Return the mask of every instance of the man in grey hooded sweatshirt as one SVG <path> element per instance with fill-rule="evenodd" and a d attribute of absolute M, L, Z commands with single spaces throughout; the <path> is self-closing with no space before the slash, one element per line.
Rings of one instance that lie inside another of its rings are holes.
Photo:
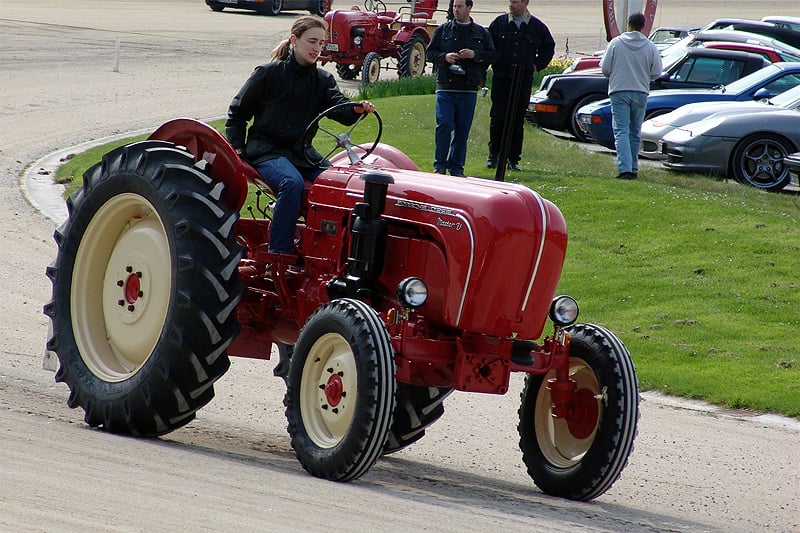
<path fill-rule="evenodd" d="M 611 40 L 600 62 L 602 73 L 610 79 L 608 92 L 612 109 L 612 124 L 615 138 L 616 158 L 619 179 L 636 179 L 638 170 L 638 157 L 642 123 L 644 118 L 651 81 L 661 74 L 662 70 L 661 58 L 656 47 L 641 31 L 646 20 L 642 13 L 633 13 L 628 19 L 627 31 Z"/>

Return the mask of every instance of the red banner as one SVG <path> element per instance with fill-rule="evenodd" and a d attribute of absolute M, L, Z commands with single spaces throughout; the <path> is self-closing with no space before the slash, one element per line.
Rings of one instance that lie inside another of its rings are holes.
<path fill-rule="evenodd" d="M 627 22 L 627 18 L 630 14 L 625 14 L 622 23 L 623 31 L 621 30 L 616 15 L 614 0 L 603 0 L 603 17 L 606 33 L 606 39 L 609 41 L 623 32 Z M 645 19 L 645 24 L 641 32 L 648 36 L 653 26 L 657 4 L 657 0 L 646 0 L 643 12 Z"/>

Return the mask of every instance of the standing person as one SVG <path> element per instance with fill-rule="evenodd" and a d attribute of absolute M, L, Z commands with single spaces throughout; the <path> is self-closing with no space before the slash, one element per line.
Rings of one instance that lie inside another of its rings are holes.
<path fill-rule="evenodd" d="M 655 45 L 641 31 L 645 23 L 645 16 L 638 12 L 629 16 L 627 23 L 627 31 L 611 40 L 601 60 L 600 65 L 603 74 L 609 78 L 609 94 L 612 111 L 612 126 L 614 132 L 618 173 L 617 179 L 635 179 L 638 175 L 638 156 L 640 143 L 641 129 L 644 118 L 651 81 L 661 74 L 662 64 L 660 55 Z"/>
<path fill-rule="evenodd" d="M 463 176 L 466 157 L 468 135 L 472 124 L 478 89 L 484 83 L 488 66 L 495 58 L 496 54 L 489 32 L 471 19 L 470 15 L 474 0 L 453 0 L 452 5 L 454 19 L 437 27 L 427 50 L 428 59 L 437 67 L 435 150 L 434 172 L 444 175 L 448 170 L 452 176 Z"/>
<path fill-rule="evenodd" d="M 326 22 L 317 16 L 300 16 L 292 25 L 289 39 L 282 41 L 272 52 L 272 62 L 257 67 L 230 103 L 226 125 L 226 136 L 233 147 L 251 163 L 277 195 L 269 237 L 269 251 L 275 253 L 292 254 L 296 222 L 305 188 L 305 180 L 313 182 L 323 169 L 308 162 L 304 154 L 309 153 L 313 161 L 323 159 L 311 145 L 311 139 L 302 139 L 306 127 L 319 113 L 332 106 L 350 101 L 339 89 L 331 73 L 315 66 L 326 37 Z M 342 109 L 330 117 L 346 125 L 354 124 L 361 114 L 374 112 L 374 105 L 367 101 L 362 101 L 354 107 Z M 252 118 L 253 122 L 246 133 L 247 124 Z"/>
<path fill-rule="evenodd" d="M 492 78 L 489 155 L 486 164 L 488 168 L 496 168 L 505 123 L 507 119 L 513 121 L 508 149 L 508 169 L 519 172 L 519 162 L 521 158 L 524 127 L 524 114 L 529 102 L 535 72 L 546 68 L 554 55 L 555 43 L 548 27 L 539 19 L 531 15 L 528 9 L 529 0 L 509 0 L 509 13 L 501 15 L 493 20 L 489 28 L 497 53 L 496 59 L 492 64 Z M 511 82 L 514 64 L 521 66 L 522 80 L 518 100 L 515 104 L 510 117 L 506 117 L 512 90 Z"/>

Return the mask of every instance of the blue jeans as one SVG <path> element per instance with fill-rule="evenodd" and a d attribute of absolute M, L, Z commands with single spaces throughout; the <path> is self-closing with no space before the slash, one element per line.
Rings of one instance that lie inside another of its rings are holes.
<path fill-rule="evenodd" d="M 477 92 L 459 92 L 437 91 L 435 113 L 436 118 L 435 139 L 434 170 L 449 171 L 451 175 L 463 175 L 467 148 L 467 141 L 473 119 L 477 96 Z"/>
<path fill-rule="evenodd" d="M 291 254 L 293 249 L 296 224 L 305 188 L 305 180 L 313 182 L 323 170 L 318 168 L 296 168 L 285 156 L 257 163 L 256 168 L 258 172 L 277 195 L 269 237 L 269 251 L 274 253 Z"/>
<path fill-rule="evenodd" d="M 610 99 L 612 111 L 612 123 L 615 141 L 616 155 L 616 162 L 619 173 L 638 171 L 638 155 L 640 147 L 641 127 L 644 119 L 648 94 L 636 91 L 619 91 L 611 94 Z"/>

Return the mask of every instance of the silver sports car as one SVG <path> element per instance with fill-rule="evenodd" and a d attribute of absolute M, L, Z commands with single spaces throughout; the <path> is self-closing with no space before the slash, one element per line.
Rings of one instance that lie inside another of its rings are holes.
<path fill-rule="evenodd" d="M 764 190 L 773 191 L 781 190 L 792 181 L 791 175 L 783 160 L 788 155 L 800 150 L 800 108 L 771 111 L 767 114 L 759 112 L 712 116 L 702 120 L 677 127 L 663 137 L 661 141 L 661 150 L 667 157 L 662 162 L 667 168 L 733 177 L 738 181 Z"/>
<path fill-rule="evenodd" d="M 661 149 L 661 140 L 668 133 L 677 128 L 686 126 L 692 123 L 721 116 L 747 113 L 752 114 L 796 109 L 800 108 L 800 85 L 768 100 L 752 101 L 703 102 L 684 105 L 668 113 L 653 118 L 644 122 L 641 131 L 641 147 L 639 156 L 650 159 L 665 159 L 666 155 Z"/>

